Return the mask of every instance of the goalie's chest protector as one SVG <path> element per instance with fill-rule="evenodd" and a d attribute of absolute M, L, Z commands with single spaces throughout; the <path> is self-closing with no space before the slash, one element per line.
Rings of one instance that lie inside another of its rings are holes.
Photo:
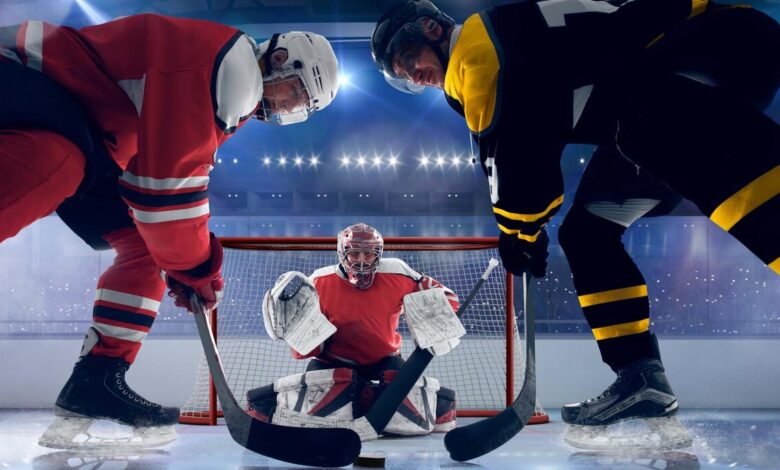
<path fill-rule="evenodd" d="M 341 273 L 337 266 L 326 268 L 328 274 L 319 271 L 312 276 L 314 284 L 320 298 L 320 308 L 324 315 L 337 327 L 337 332 L 327 341 L 326 352 L 330 355 L 362 365 L 372 364 L 385 357 L 398 354 L 401 343 L 401 336 L 396 332 L 403 307 L 403 296 L 416 291 L 416 281 L 409 275 L 418 274 L 409 269 L 409 274 L 400 274 L 397 269 L 393 269 L 396 260 L 383 259 L 374 281 L 370 288 L 361 290 L 354 287 Z"/>

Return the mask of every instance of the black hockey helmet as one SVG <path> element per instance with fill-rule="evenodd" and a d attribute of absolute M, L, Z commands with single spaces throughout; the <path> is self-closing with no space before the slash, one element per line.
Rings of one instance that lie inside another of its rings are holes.
<path fill-rule="evenodd" d="M 396 53 L 413 47 L 430 46 L 446 71 L 449 56 L 441 52 L 439 45 L 447 38 L 446 33 L 456 23 L 453 19 L 441 11 L 430 0 L 402 0 L 389 8 L 379 19 L 372 33 L 371 44 L 373 60 L 388 82 L 394 87 L 404 92 L 418 94 L 422 92 L 425 87 L 415 84 L 404 77 L 397 76 L 393 69 L 393 59 Z M 416 20 L 426 17 L 432 19 L 442 27 L 442 34 L 435 40 L 431 40 L 426 37 L 422 24 Z"/>

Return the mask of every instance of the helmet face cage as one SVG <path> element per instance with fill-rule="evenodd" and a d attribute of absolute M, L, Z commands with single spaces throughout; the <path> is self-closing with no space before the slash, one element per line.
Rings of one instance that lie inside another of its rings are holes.
<path fill-rule="evenodd" d="M 280 81 L 298 79 L 300 90 L 307 98 L 303 103 L 288 111 L 281 111 L 272 109 L 268 101 L 264 99 L 261 101 L 255 117 L 266 122 L 277 125 L 285 125 L 298 123 L 306 121 L 317 109 L 316 102 L 311 91 L 302 75 L 293 73 L 284 78 L 278 78 L 271 82 L 265 82 L 264 87 L 272 88 Z"/>
<path fill-rule="evenodd" d="M 338 236 L 337 250 L 339 262 L 347 276 L 349 282 L 359 289 L 366 289 L 372 285 L 382 257 L 384 241 L 380 233 L 375 229 L 365 224 L 359 223 L 346 228 Z"/>

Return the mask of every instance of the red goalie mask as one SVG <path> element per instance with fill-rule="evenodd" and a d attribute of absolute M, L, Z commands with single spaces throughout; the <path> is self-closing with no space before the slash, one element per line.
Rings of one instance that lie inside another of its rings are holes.
<path fill-rule="evenodd" d="M 339 233 L 337 248 L 339 262 L 343 268 L 350 282 L 359 289 L 365 289 L 371 286 L 380 263 L 384 242 L 381 234 L 375 229 L 363 223 L 359 223 L 346 228 Z"/>

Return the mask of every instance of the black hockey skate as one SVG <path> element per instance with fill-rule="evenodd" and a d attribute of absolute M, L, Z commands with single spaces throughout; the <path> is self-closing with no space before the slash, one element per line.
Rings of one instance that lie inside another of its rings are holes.
<path fill-rule="evenodd" d="M 598 397 L 574 404 L 564 406 L 561 411 L 563 421 L 570 425 L 563 440 L 575 447 L 590 450 L 606 450 L 626 448 L 677 449 L 690 446 L 692 442 L 691 437 L 675 417 L 678 410 L 678 403 L 664 372 L 664 368 L 660 359 L 642 359 L 616 371 L 618 376 L 615 382 L 611 385 Z M 636 419 L 643 421 L 650 430 L 637 433 L 622 427 L 616 434 L 611 434 L 608 425 Z"/>
<path fill-rule="evenodd" d="M 147 448 L 167 444 L 176 438 L 172 427 L 179 419 L 179 409 L 170 407 L 163 407 L 147 400 L 131 389 L 125 381 L 125 374 L 130 364 L 119 358 L 85 355 L 77 362 L 70 377 L 57 398 L 55 406 L 55 420 L 40 438 L 39 445 L 61 449 L 86 448 L 105 449 L 109 447 L 126 447 Z M 106 438 L 89 433 L 88 428 L 97 420 L 107 420 L 132 427 L 134 435 Z"/>

